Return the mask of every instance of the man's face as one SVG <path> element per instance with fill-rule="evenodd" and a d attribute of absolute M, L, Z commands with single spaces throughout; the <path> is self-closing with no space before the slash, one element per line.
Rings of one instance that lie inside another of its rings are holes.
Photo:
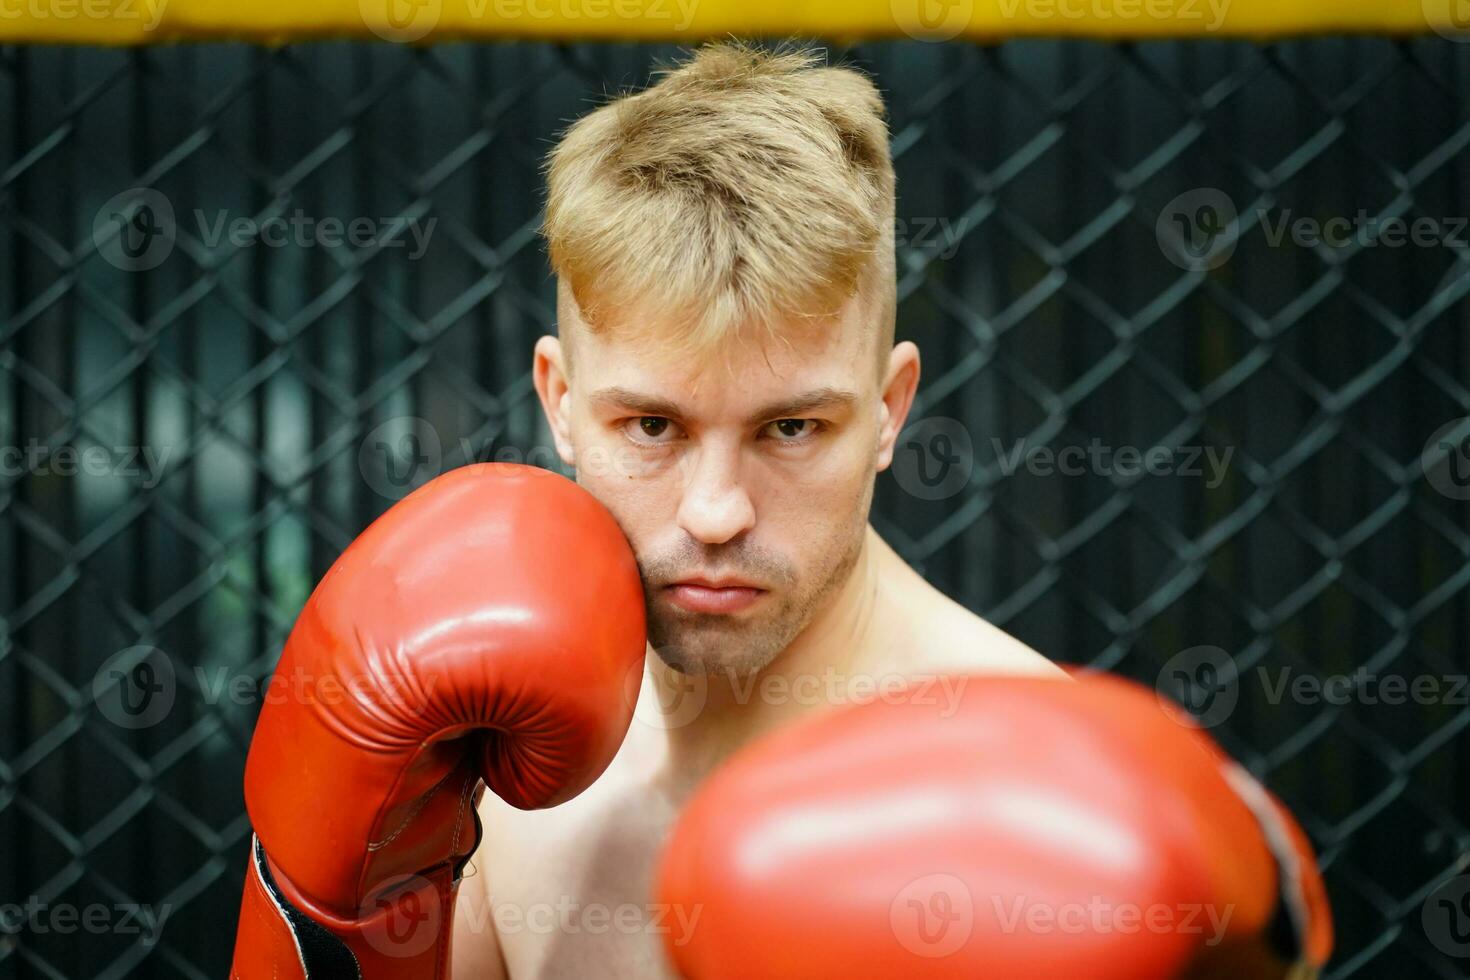
<path fill-rule="evenodd" d="M 578 480 L 611 510 L 632 542 L 646 589 L 650 642 L 665 662 L 682 672 L 750 674 L 769 664 L 835 596 L 850 575 L 863 543 L 875 472 L 888 463 L 882 434 L 889 417 L 880 376 L 877 331 L 862 322 L 866 307 L 855 299 L 837 320 L 785 332 L 779 339 L 733 343 L 703 364 L 660 357 L 657 341 L 591 333 L 564 290 L 560 322 L 572 362 L 569 386 L 547 406 L 564 456 L 570 452 Z"/>

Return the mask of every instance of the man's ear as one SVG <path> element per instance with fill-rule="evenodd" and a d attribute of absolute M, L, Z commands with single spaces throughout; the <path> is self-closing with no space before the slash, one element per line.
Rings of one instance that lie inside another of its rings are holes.
<path fill-rule="evenodd" d="M 562 344 L 558 338 L 547 335 L 539 338 L 534 348 L 533 361 L 533 381 L 559 455 L 565 465 L 575 467 L 575 455 L 571 435 L 569 384 L 564 364 Z"/>
<path fill-rule="evenodd" d="M 920 358 L 917 346 L 908 340 L 895 345 L 890 354 L 883 384 L 877 462 L 877 471 L 886 470 L 891 464 L 896 441 L 904 426 L 915 395 L 920 374 Z"/>

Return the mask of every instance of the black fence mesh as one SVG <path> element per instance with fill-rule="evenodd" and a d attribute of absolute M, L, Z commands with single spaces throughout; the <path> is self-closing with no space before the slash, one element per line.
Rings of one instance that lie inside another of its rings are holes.
<path fill-rule="evenodd" d="M 1427 896 L 1470 866 L 1470 715 L 1465 688 L 1470 557 L 1470 231 L 1470 46 L 1441 40 L 1326 39 L 1281 44 L 1022 42 L 989 47 L 888 42 L 839 52 L 873 72 L 889 98 L 900 187 L 900 335 L 920 342 L 926 377 L 893 473 L 880 477 L 874 525 L 936 585 L 1051 656 L 1116 670 L 1192 698 L 1223 744 L 1287 800 L 1320 848 L 1340 933 L 1330 977 L 1464 977 L 1470 951 L 1423 916 Z M 239 785 L 260 688 L 311 585 L 355 534 L 408 488 L 467 460 L 521 459 L 556 466 L 528 377 L 531 340 L 554 327 L 552 288 L 537 237 L 540 160 L 560 126 L 674 51 L 641 46 L 457 45 L 423 48 L 332 43 L 282 47 L 196 46 L 136 51 L 0 47 L 0 836 L 0 977 L 222 977 L 230 957 L 248 834 Z M 108 908 L 104 928 L 79 921 L 89 905 Z M 1392 677 L 1422 686 L 1392 697 Z M 145 681 L 158 699 L 124 696 Z"/>

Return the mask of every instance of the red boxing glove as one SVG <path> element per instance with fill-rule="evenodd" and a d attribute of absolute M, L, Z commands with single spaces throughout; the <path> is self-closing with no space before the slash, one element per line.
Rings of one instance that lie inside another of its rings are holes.
<path fill-rule="evenodd" d="M 484 464 L 451 471 L 406 497 L 361 534 L 323 577 L 294 626 L 257 724 L 246 767 L 245 797 L 255 834 L 231 976 L 236 980 L 343 977 L 425 979 L 447 976 L 453 901 L 461 867 L 479 840 L 475 805 L 484 781 L 504 800 L 523 809 L 555 805 L 585 789 L 611 761 L 630 723 L 645 648 L 644 603 L 635 557 L 613 518 L 592 496 L 563 477 L 527 466 Z"/>
<path fill-rule="evenodd" d="M 1096 675 L 1075 681 L 1039 678 L 966 678 L 958 704 L 878 702 L 831 712 L 784 729 L 739 752 L 700 788 L 675 827 L 659 869 L 659 897 L 696 921 L 692 933 L 666 944 L 677 971 L 690 980 L 856 977 L 889 980 L 995 977 L 1081 980 L 1261 979 L 1313 977 L 1331 953 L 1331 923 L 1324 890 L 1306 839 L 1283 808 L 1179 713 L 1164 710 L 1153 692 L 1123 680 Z"/>

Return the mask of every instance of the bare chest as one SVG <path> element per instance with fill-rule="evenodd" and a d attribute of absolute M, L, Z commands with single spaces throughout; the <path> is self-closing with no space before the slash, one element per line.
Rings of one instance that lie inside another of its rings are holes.
<path fill-rule="evenodd" d="M 656 862 L 674 815 L 672 808 L 612 770 L 587 793 L 552 810 L 524 813 L 494 801 L 482 809 L 482 818 L 496 823 L 492 846 L 483 855 L 486 891 L 478 909 L 462 910 L 483 920 L 479 927 L 493 927 L 511 980 L 584 980 L 588 978 L 673 978 L 665 963 L 664 943 L 686 934 L 693 926 L 689 915 L 658 905 L 653 894 Z"/>

